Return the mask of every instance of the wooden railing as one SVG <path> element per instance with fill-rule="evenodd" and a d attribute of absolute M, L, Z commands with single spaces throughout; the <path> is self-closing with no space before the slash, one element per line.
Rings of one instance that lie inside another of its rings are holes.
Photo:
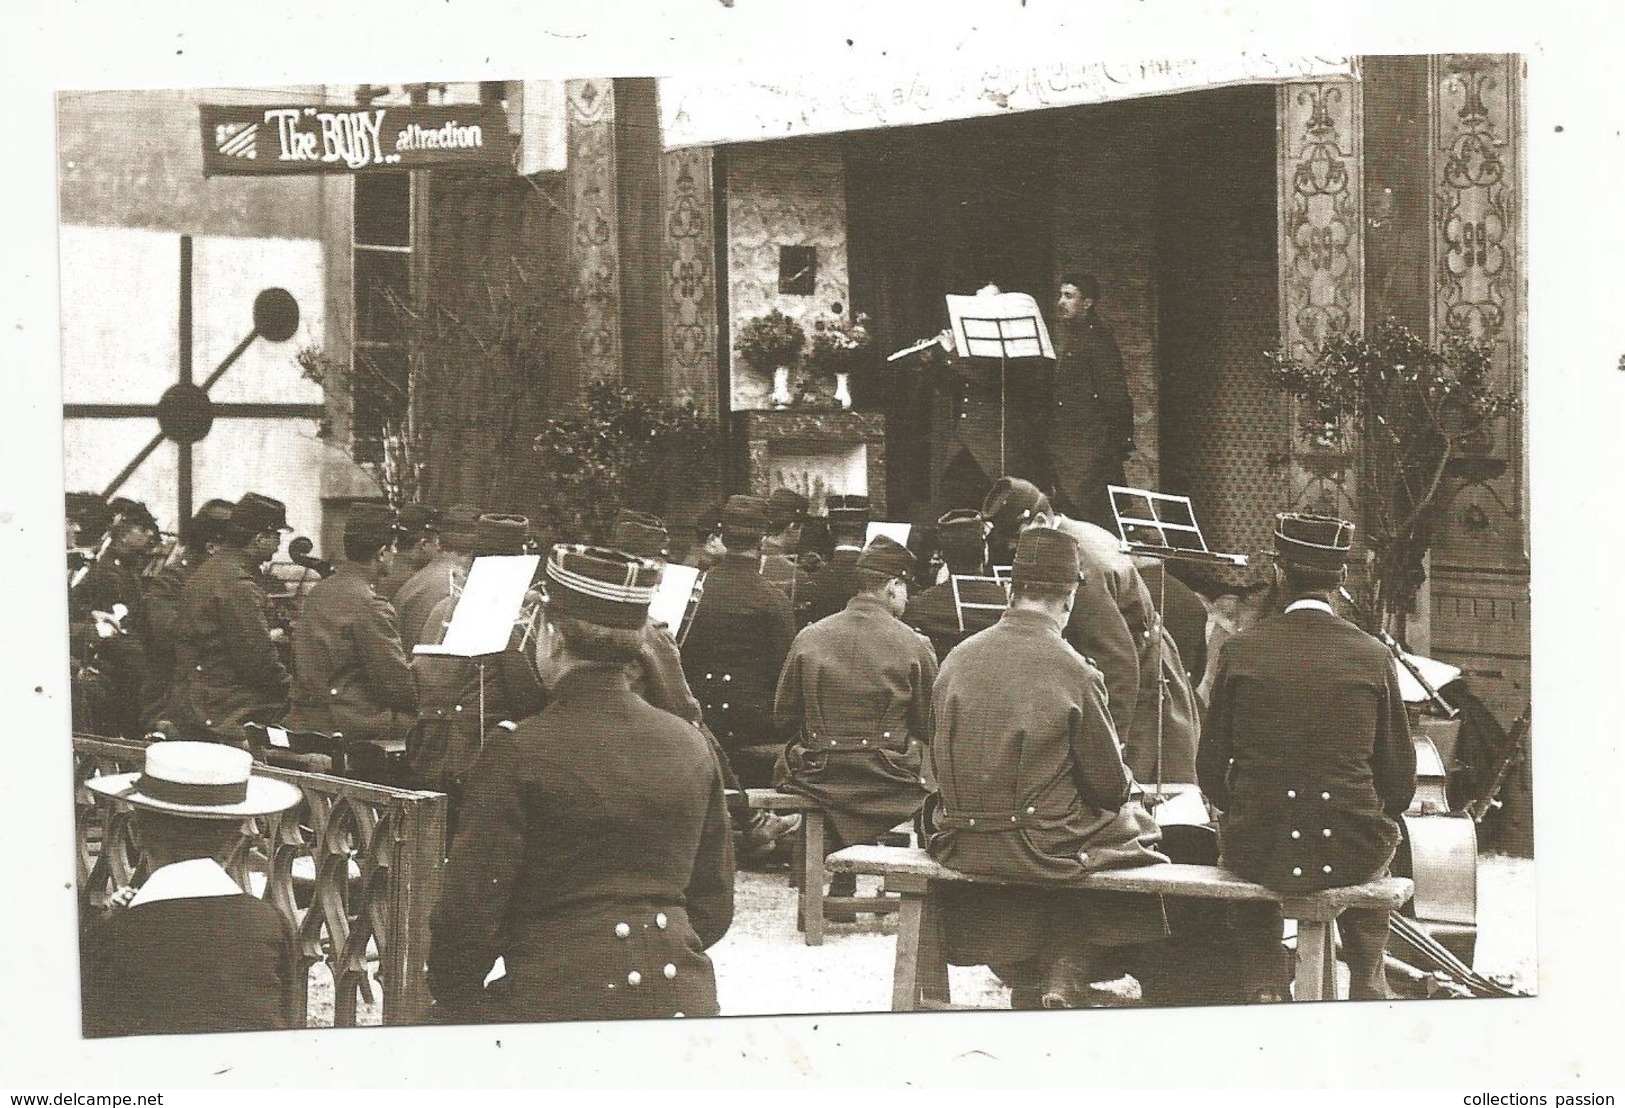
<path fill-rule="evenodd" d="M 361 1000 L 372 1010 L 380 1001 L 383 1024 L 423 1023 L 430 1001 L 425 975 L 429 913 L 440 893 L 444 864 L 447 800 L 443 794 L 399 789 L 317 774 L 257 765 L 254 772 L 293 784 L 301 791 L 303 802 L 284 814 L 244 821 L 243 840 L 226 866 L 238 884 L 272 904 L 293 925 L 305 970 L 324 963 L 333 976 L 333 1026 L 355 1026 Z M 82 785 L 91 776 L 141 770 L 145 743 L 75 735 L 74 754 L 78 867 L 81 901 L 93 910 L 114 890 L 144 879 L 130 806 L 100 798 Z M 313 984 L 302 999 L 306 1025 L 325 1025 L 325 1019 L 311 1020 Z"/>

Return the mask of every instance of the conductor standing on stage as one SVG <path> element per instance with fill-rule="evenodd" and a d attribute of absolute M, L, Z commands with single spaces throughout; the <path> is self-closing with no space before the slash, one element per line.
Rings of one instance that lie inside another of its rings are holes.
<path fill-rule="evenodd" d="M 1125 485 L 1124 462 L 1133 452 L 1133 408 L 1120 351 L 1110 330 L 1095 311 L 1101 289 L 1094 275 L 1066 275 L 1061 279 L 1056 305 L 1054 388 L 1047 419 L 1046 452 L 1061 511 L 1110 529 L 1114 524 L 1106 485 Z"/>

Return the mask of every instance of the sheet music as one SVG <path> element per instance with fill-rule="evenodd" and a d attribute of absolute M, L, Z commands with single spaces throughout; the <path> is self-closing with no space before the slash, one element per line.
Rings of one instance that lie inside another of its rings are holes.
<path fill-rule="evenodd" d="M 1435 659 L 1406 653 L 1405 657 L 1417 668 L 1436 689 L 1458 679 L 1462 672 L 1460 668 Z M 1393 663 L 1397 672 L 1403 699 L 1408 703 L 1417 703 L 1429 701 L 1431 697 L 1405 666 L 1395 659 Z"/>
<path fill-rule="evenodd" d="M 665 624 L 674 634 L 679 628 L 701 571 L 697 568 L 679 564 L 666 564 L 650 605 L 649 617 L 652 622 Z"/>
<path fill-rule="evenodd" d="M 1023 293 L 1000 293 L 987 295 L 947 295 L 946 299 L 956 351 L 959 357 L 1022 358 L 1039 357 L 1055 359 L 1054 347 L 1037 302 L 1031 295 Z"/>
<path fill-rule="evenodd" d="M 878 521 L 872 521 L 867 525 L 865 545 L 872 543 L 878 535 L 885 535 L 901 545 L 907 547 L 913 526 L 908 524 Z"/>
<path fill-rule="evenodd" d="M 413 655 L 445 655 L 470 658 L 499 653 L 507 649 L 512 631 L 540 561 L 540 555 L 483 556 L 474 560 L 455 607 L 443 642 L 416 644 Z"/>

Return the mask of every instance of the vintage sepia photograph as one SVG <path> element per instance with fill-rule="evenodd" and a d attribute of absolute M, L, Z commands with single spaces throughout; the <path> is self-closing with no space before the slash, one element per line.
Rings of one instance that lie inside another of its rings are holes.
<path fill-rule="evenodd" d="M 1526 59 L 1517 53 L 1236 54 L 882 67 L 836 83 L 815 72 L 368 83 L 59 91 L 56 100 L 64 508 L 74 781 L 51 780 L 74 813 L 82 1034 L 89 1038 L 262 1030 L 975 1009 L 1041 1010 L 1533 998 L 1538 992 L 1532 776 Z"/>

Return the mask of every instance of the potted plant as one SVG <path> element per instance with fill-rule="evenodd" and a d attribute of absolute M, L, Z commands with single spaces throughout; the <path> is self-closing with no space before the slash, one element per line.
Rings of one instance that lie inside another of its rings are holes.
<path fill-rule="evenodd" d="M 1517 395 L 1499 389 L 1491 376 L 1493 343 L 1458 334 L 1447 335 L 1434 345 L 1391 319 L 1364 335 L 1337 335 L 1307 354 L 1279 350 L 1267 355 L 1266 371 L 1273 388 L 1300 401 L 1298 434 L 1317 456 L 1343 457 L 1347 466 L 1358 455 L 1366 539 L 1371 555 L 1372 605 L 1386 629 L 1400 639 L 1427 576 L 1425 559 L 1441 516 L 1458 484 L 1451 479 L 1461 460 L 1480 451 L 1492 426 L 1517 408 Z"/>
<path fill-rule="evenodd" d="M 851 374 L 868 366 L 874 342 L 867 315 L 859 313 L 849 318 L 837 309 L 828 316 L 815 321 L 807 361 L 815 374 L 831 376 L 835 379 L 834 396 L 843 408 L 851 408 L 852 401 L 849 387 Z"/>
<path fill-rule="evenodd" d="M 779 310 L 775 309 L 749 321 L 741 329 L 734 347 L 748 366 L 760 373 L 773 373 L 774 384 L 771 400 L 775 407 L 787 407 L 792 401 L 789 386 L 790 371 L 799 358 L 806 341 L 805 331 L 797 321 Z"/>

